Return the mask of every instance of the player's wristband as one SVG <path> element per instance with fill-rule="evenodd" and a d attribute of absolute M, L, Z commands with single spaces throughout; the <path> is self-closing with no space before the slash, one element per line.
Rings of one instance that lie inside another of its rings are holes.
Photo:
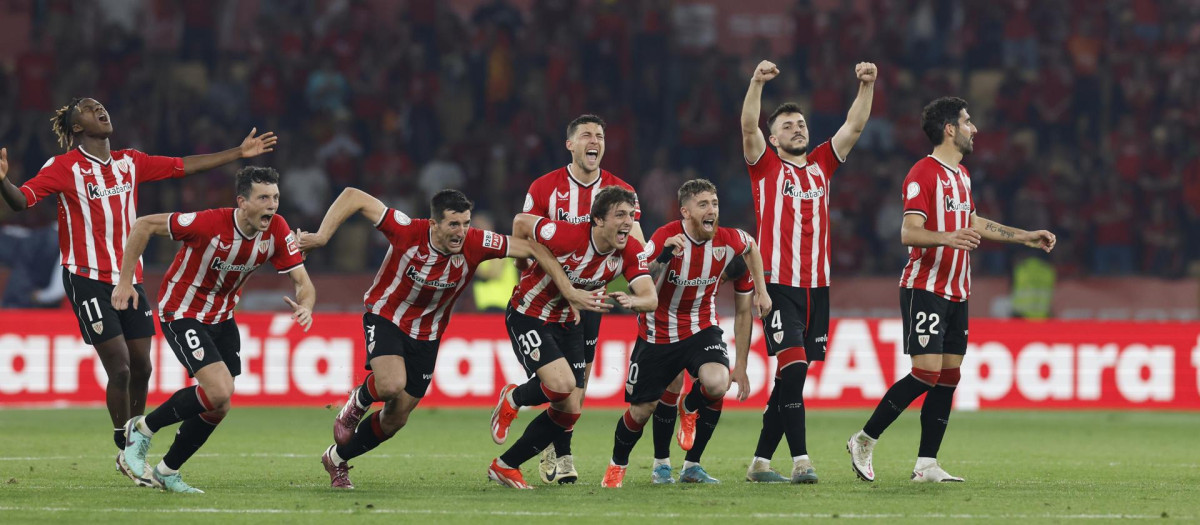
<path fill-rule="evenodd" d="M 655 262 L 666 264 L 673 256 L 674 246 L 665 246 L 663 250 L 660 255 L 656 258 Z"/>

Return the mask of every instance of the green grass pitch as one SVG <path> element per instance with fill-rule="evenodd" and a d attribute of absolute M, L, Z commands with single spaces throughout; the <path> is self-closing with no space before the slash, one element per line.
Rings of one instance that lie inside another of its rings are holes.
<path fill-rule="evenodd" d="M 702 463 L 723 484 L 712 486 L 652 486 L 649 481 L 652 446 L 649 427 L 635 450 L 623 490 L 600 489 L 599 483 L 608 460 L 618 411 L 587 410 L 576 428 L 574 452 L 581 479 L 577 485 L 547 487 L 536 481 L 536 459 L 524 465 L 525 477 L 539 487 L 532 491 L 508 490 L 485 480 L 486 465 L 503 450 L 488 438 L 488 410 L 417 409 L 406 429 L 368 455 L 351 461 L 355 491 L 334 491 L 317 458 L 331 440 L 332 409 L 235 408 L 202 450 L 182 469 L 186 480 L 208 494 L 183 496 L 136 487 L 113 469 L 114 451 L 103 409 L 0 410 L 0 434 L 6 447 L 0 455 L 0 521 L 4 523 L 190 522 L 250 523 L 411 522 L 448 523 L 649 522 L 760 519 L 779 521 L 818 518 L 913 522 L 941 519 L 1052 522 L 1133 518 L 1200 520 L 1200 417 L 1193 413 L 1029 412 L 955 413 L 940 456 L 947 471 L 967 478 L 966 484 L 918 485 L 909 481 L 920 429 L 916 411 L 909 410 L 884 436 L 875 452 L 876 483 L 858 482 L 850 468 L 844 440 L 866 420 L 866 411 L 809 411 L 809 449 L 821 481 L 815 485 L 755 485 L 742 480 L 755 445 L 761 416 L 756 411 L 726 411 Z M 174 426 L 156 436 L 150 458 L 155 464 L 169 446 Z M 785 444 L 780 446 L 774 466 L 785 473 L 791 472 Z M 512 428 L 519 434 L 533 414 L 525 411 Z M 684 454 L 675 448 L 672 457 L 677 474 Z"/>

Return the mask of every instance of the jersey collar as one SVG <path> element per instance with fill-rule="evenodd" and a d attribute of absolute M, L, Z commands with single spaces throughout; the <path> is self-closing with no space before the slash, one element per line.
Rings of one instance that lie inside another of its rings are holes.
<path fill-rule="evenodd" d="M 595 180 L 590 183 L 584 183 L 580 181 L 574 176 L 571 163 L 566 166 L 566 170 L 568 174 L 568 178 L 575 184 L 585 188 L 590 187 L 596 185 L 601 181 L 603 175 L 603 171 L 601 168 L 600 173 Z"/>
<path fill-rule="evenodd" d="M 102 165 L 107 166 L 111 163 L 112 159 L 111 154 L 107 160 L 102 160 L 83 149 L 82 145 L 77 147 L 77 148 L 85 158 Z"/>

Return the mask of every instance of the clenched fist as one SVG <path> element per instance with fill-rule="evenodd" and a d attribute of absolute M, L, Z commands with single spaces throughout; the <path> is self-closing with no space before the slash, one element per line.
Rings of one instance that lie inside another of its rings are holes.
<path fill-rule="evenodd" d="M 868 83 L 874 83 L 877 77 L 877 68 L 874 63 L 866 62 L 861 62 L 855 65 L 855 72 L 856 76 L 861 82 Z"/>
<path fill-rule="evenodd" d="M 771 80 L 780 74 L 780 72 L 777 66 L 773 63 L 766 60 L 762 60 L 755 69 L 752 81 L 759 83 L 764 83 Z"/>

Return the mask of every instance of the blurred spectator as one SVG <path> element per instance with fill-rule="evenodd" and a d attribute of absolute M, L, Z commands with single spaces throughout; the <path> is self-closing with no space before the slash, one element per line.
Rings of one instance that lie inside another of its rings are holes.
<path fill-rule="evenodd" d="M 0 263 L 10 267 L 11 271 L 3 296 L 0 300 L 0 308 L 56 308 L 65 296 L 65 291 L 62 283 L 57 225 L 51 225 L 32 229 L 19 226 L 0 226 L 0 246 L 5 246 L 0 252 Z"/>

